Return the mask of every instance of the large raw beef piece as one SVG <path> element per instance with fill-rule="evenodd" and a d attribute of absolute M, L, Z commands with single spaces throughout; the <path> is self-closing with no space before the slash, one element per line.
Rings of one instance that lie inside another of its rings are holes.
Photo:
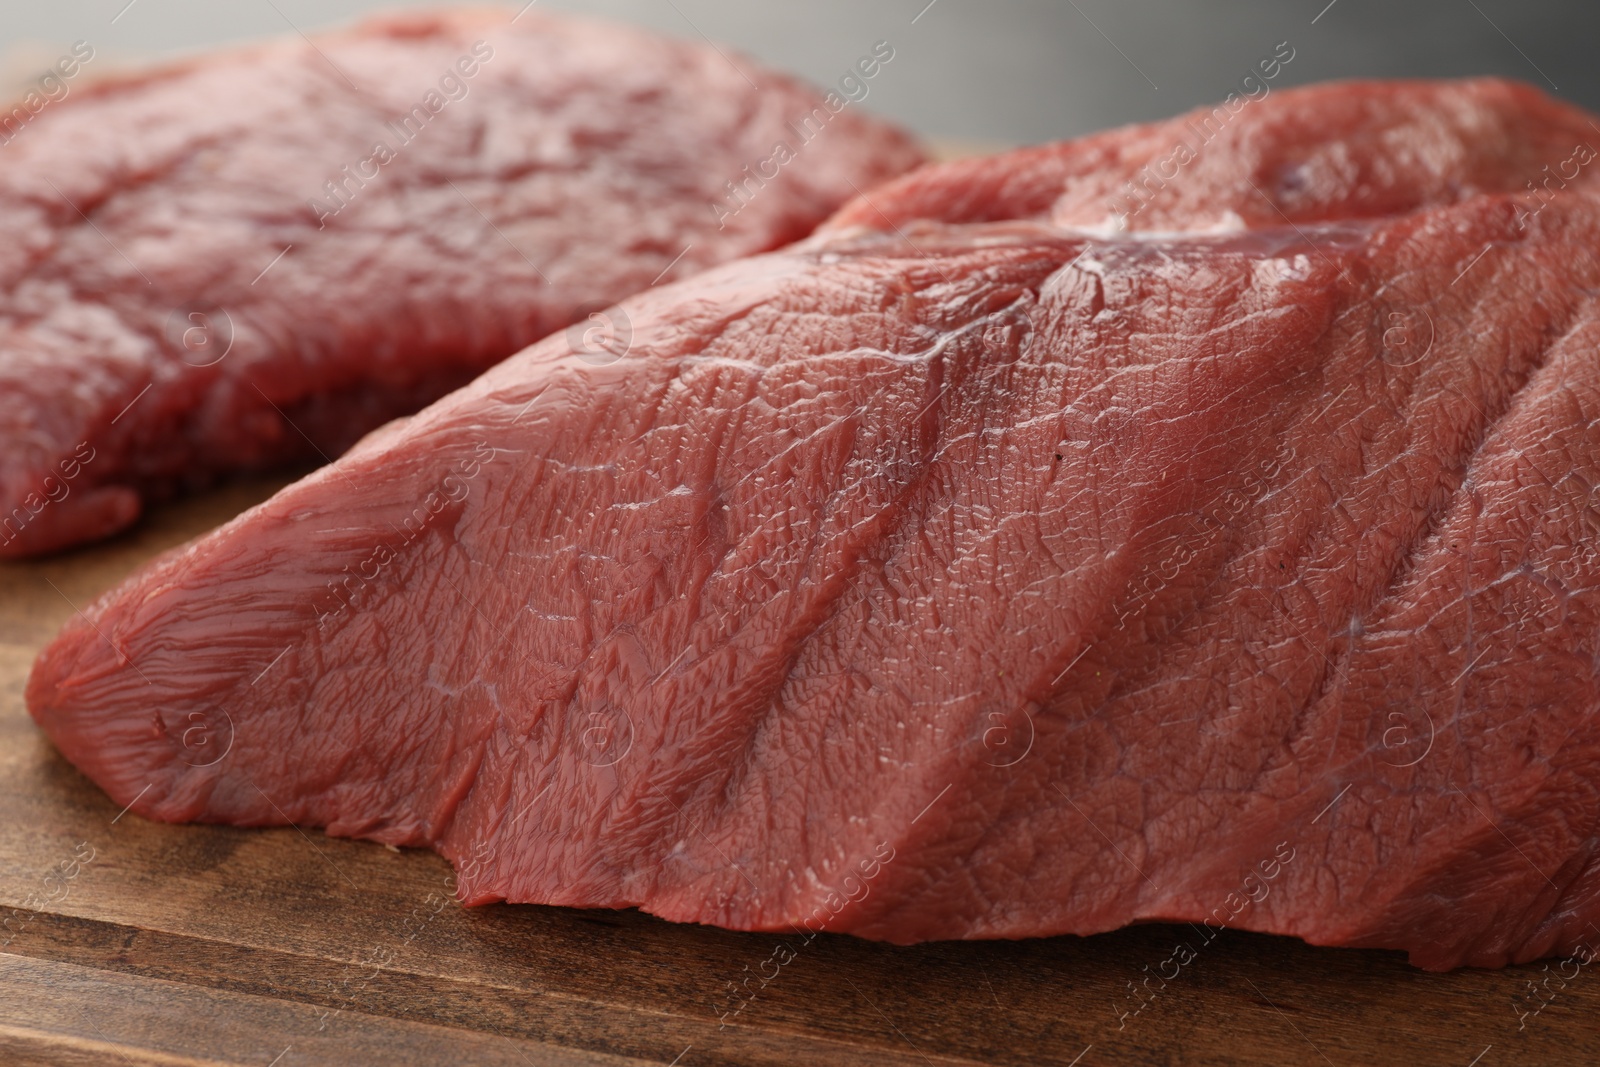
<path fill-rule="evenodd" d="M 625 300 L 632 350 L 604 364 L 551 337 L 213 533 L 157 561 L 85 612 L 40 657 L 27 692 L 33 714 L 66 755 L 113 797 L 152 819 L 325 826 L 331 833 L 436 849 L 462 867 L 464 898 L 623 908 L 743 929 L 844 931 L 895 942 L 1099 932 L 1137 921 L 1181 920 L 1295 935 L 1316 943 L 1404 948 L 1423 967 L 1505 964 L 1593 942 L 1600 892 L 1600 678 L 1600 367 L 1600 208 L 1575 184 L 1531 208 L 1505 156 L 1568 159 L 1585 116 L 1498 84 L 1337 86 L 1276 95 L 1235 117 L 1261 126 L 1240 166 L 1348 156 L 1351 176 L 1417 167 L 1412 194 L 1394 177 L 1391 211 L 1345 210 L 1366 195 L 1320 179 L 1276 223 L 1245 176 L 1207 170 L 1208 204 L 1237 217 L 1231 232 L 1090 234 L 1038 219 L 854 225 Z M 953 180 L 1028 171 L 1038 150 L 947 169 Z M 1366 159 L 1420 128 L 1440 139 L 1418 158 Z M 1327 115 L 1346 152 L 1276 120 Z"/>
<path fill-rule="evenodd" d="M 134 521 L 143 499 L 206 483 L 225 473 L 336 455 L 384 420 L 416 410 L 541 337 L 576 320 L 597 357 L 620 345 L 627 325 L 584 317 L 666 275 L 675 277 L 800 238 L 853 195 L 922 161 L 909 137 L 826 94 L 699 44 L 673 41 L 617 25 L 513 9 L 386 16 L 326 37 L 209 56 L 95 85 L 92 47 L 63 58 L 52 95 L 0 116 L 0 557 L 27 555 L 102 537 Z"/>

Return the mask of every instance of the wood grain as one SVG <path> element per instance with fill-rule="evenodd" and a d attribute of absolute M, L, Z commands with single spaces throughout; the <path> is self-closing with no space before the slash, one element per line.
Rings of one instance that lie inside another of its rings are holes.
<path fill-rule="evenodd" d="M 147 558 L 227 519 L 282 483 L 254 481 L 158 510 L 139 530 L 111 544 L 26 565 L 0 565 L 0 909 L 0 1062 L 38 1064 L 495 1064 L 862 1065 L 1325 1064 L 1496 1065 L 1513 1063 L 1600 1062 L 1600 1033 L 1590 1020 L 1600 983 L 1587 969 L 1561 987 L 1554 966 L 1434 975 L 1411 970 L 1398 954 L 1313 948 L 1286 939 L 1152 924 L 1096 937 L 895 947 L 822 934 L 736 1015 L 722 1020 L 728 986 L 756 974 L 781 938 L 660 922 L 644 915 L 519 906 L 463 909 L 448 898 L 448 866 L 436 856 L 297 831 L 155 824 L 124 813 L 56 753 L 25 714 L 21 693 L 30 660 L 63 621 Z M 1131 987 L 1155 973 L 1180 942 L 1197 957 L 1132 1017 Z M 1539 1014 L 1518 1018 L 1550 995 L 1530 996 L 1530 980 L 1557 994 Z"/>

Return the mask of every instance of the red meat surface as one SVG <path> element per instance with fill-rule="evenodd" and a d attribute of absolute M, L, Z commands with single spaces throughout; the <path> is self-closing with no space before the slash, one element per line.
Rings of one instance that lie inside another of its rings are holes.
<path fill-rule="evenodd" d="M 697 43 L 676 42 L 618 25 L 511 9 L 386 16 L 342 33 L 199 58 L 153 72 L 75 88 L 57 102 L 1 114 L 0 179 L 0 557 L 30 555 L 106 536 L 134 521 L 145 498 L 204 484 L 230 472 L 335 456 L 381 422 L 424 406 L 524 346 L 654 282 L 796 240 L 860 190 L 915 166 L 923 157 L 907 136 L 799 83 Z M 582 328 L 599 355 L 627 325 L 599 320 Z M 779 171 L 771 159 L 780 141 L 795 154 Z"/>
<path fill-rule="evenodd" d="M 1531 208 L 1517 168 L 1567 161 L 1589 120 L 1526 89 L 1485 83 L 1337 85 L 1272 95 L 1233 117 L 1238 144 L 1169 193 L 1206 206 L 1194 232 L 1084 233 L 1054 215 L 1075 160 L 1122 138 L 1164 146 L 1179 123 L 927 171 L 849 208 L 830 233 L 627 299 L 632 349 L 601 365 L 552 336 L 204 538 L 155 562 L 77 618 L 39 658 L 26 693 L 33 715 L 66 754 L 119 803 L 153 819 L 324 826 L 331 833 L 436 849 L 459 866 L 463 898 L 625 908 L 741 929 L 842 931 L 892 941 L 1088 933 L 1153 919 L 1244 927 L 1329 944 L 1402 948 L 1422 967 L 1497 966 L 1591 943 L 1600 914 L 1600 734 L 1588 727 L 1600 696 L 1600 373 L 1600 210 L 1578 180 Z M 1307 176 L 1292 204 L 1264 173 L 1314 173 L 1333 157 L 1359 187 Z M 1020 201 L 972 207 L 974 181 Z M 1368 178 L 1416 167 L 1412 185 Z"/>

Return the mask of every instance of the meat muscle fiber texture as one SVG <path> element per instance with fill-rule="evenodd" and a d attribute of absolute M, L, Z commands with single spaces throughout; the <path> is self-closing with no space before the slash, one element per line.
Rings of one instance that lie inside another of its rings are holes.
<path fill-rule="evenodd" d="M 1173 210 L 1154 232 L 1101 233 L 1100 192 L 1081 216 L 1066 209 L 1082 159 L 1165 151 L 1183 121 L 938 169 L 872 195 L 809 241 L 629 298 L 632 350 L 600 366 L 551 337 L 216 531 L 153 563 L 75 620 L 39 658 L 26 693 L 32 713 L 65 754 L 121 803 L 152 819 L 325 826 L 330 833 L 436 849 L 460 867 L 463 898 L 618 908 L 742 929 L 843 931 L 889 941 L 1091 933 L 1151 919 L 1223 924 L 1332 944 L 1403 949 L 1422 967 L 1492 966 L 1575 949 L 1600 921 L 1600 736 L 1588 726 L 1597 701 L 1600 211 L 1581 178 L 1530 209 L 1525 184 L 1595 139 L 1585 114 L 1500 82 L 1333 85 L 1275 94 L 1232 117 L 1235 145 L 1202 149 L 1189 179 L 1196 233 Z"/>
<path fill-rule="evenodd" d="M 0 557 L 30 555 L 105 536 L 133 522 L 144 498 L 206 483 L 229 472 L 336 455 L 378 424 L 423 406 L 524 346 L 667 275 L 675 277 L 798 239 L 853 195 L 922 161 L 910 138 L 814 90 L 698 43 L 677 42 L 613 24 L 510 9 L 386 16 L 326 37 L 217 54 L 71 91 L 30 118 L 24 109 L 0 115 L 0 509 Z M 620 344 L 627 325 L 599 320 L 584 327 L 597 354 Z M 793 153 L 774 177 L 774 147 L 781 142 Z"/>

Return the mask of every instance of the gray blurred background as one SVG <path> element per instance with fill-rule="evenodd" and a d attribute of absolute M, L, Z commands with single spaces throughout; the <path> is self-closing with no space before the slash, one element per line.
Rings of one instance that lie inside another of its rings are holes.
<path fill-rule="evenodd" d="M 1294 56 L 1272 87 L 1343 77 L 1459 76 L 1490 73 L 1521 79 L 1592 108 L 1600 107 L 1600 5 L 1591 0 L 1118 0 L 742 0 L 536 0 L 541 7 L 587 12 L 690 38 L 706 37 L 822 84 L 832 83 L 878 39 L 890 41 L 896 57 L 872 83 L 865 106 L 931 137 L 1004 145 L 1069 137 L 1124 122 L 1162 117 L 1225 95 L 1257 62 L 1287 40 Z M 113 64 L 138 62 L 231 41 L 315 31 L 381 8 L 436 6 L 439 0 L 36 0 L 0 0 L 0 68 L 12 88 L 82 38 Z"/>

